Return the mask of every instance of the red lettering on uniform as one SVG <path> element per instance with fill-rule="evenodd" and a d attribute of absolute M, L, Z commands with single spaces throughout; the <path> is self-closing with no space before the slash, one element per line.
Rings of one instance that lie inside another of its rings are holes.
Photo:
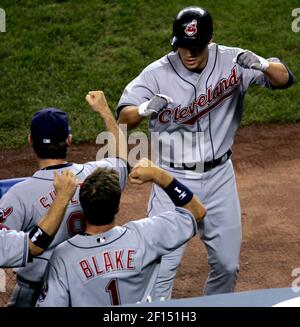
<path fill-rule="evenodd" d="M 39 201 L 43 207 L 47 209 L 48 207 L 49 209 L 50 205 L 47 201 L 48 200 L 47 197 L 43 196 L 39 199 Z"/>
<path fill-rule="evenodd" d="M 196 108 L 197 102 L 193 102 L 192 106 L 189 107 L 189 113 L 190 115 L 194 115 L 194 113 L 197 113 L 197 109 Z"/>
<path fill-rule="evenodd" d="M 127 269 L 130 270 L 134 270 L 135 268 L 136 267 L 130 265 L 133 264 L 134 260 L 133 255 L 137 252 L 134 250 L 128 250 L 127 265 Z"/>
<path fill-rule="evenodd" d="M 77 205 L 79 202 L 75 194 L 70 201 L 71 204 L 73 205 Z M 52 201 L 54 201 L 56 196 L 56 194 L 55 190 L 53 190 L 49 192 L 49 196 L 51 197 Z M 45 198 L 47 199 L 46 196 Z"/>
<path fill-rule="evenodd" d="M 104 271 L 102 270 L 100 270 L 99 265 L 98 267 L 97 261 L 95 256 L 92 256 L 93 266 L 94 264 L 95 270 L 97 275 L 100 275 L 104 273 Z"/>
<path fill-rule="evenodd" d="M 86 278 L 89 279 L 93 277 L 94 275 L 90 266 L 87 260 L 81 260 L 83 261 L 79 261 L 81 262 L 79 263 Z"/>
<path fill-rule="evenodd" d="M 229 78 L 229 83 L 228 88 L 230 84 L 231 88 L 232 87 L 236 85 L 238 83 L 239 79 L 237 76 L 237 72 L 236 67 L 234 67 L 231 72 L 231 74 Z"/>
<path fill-rule="evenodd" d="M 171 121 L 171 117 L 172 111 L 171 109 L 167 109 L 163 111 L 159 114 L 159 119 L 160 123 L 165 124 L 169 123 Z"/>
<path fill-rule="evenodd" d="M 191 111 L 186 108 L 183 108 L 180 113 L 180 118 L 185 118 L 190 112 Z"/>
<path fill-rule="evenodd" d="M 207 97 L 209 104 L 213 99 L 212 90 L 211 86 L 210 86 L 207 91 Z"/>
<path fill-rule="evenodd" d="M 158 119 L 161 124 L 169 124 L 172 120 L 176 123 L 180 123 L 186 125 L 192 125 L 198 120 L 202 118 L 202 117 L 216 108 L 223 102 L 227 99 L 231 97 L 237 90 L 240 83 L 240 79 L 237 74 L 237 69 L 235 65 L 231 71 L 230 75 L 226 79 L 222 78 L 214 85 L 214 88 L 211 86 L 208 87 L 205 94 L 201 94 L 198 98 L 189 105 L 185 107 L 181 107 L 180 105 L 173 109 L 168 108 L 159 112 Z"/>
<path fill-rule="evenodd" d="M 180 106 L 174 109 L 174 114 L 175 120 L 181 119 L 180 118 L 180 116 L 179 115 L 181 110 Z"/>
<path fill-rule="evenodd" d="M 124 268 L 122 260 L 122 255 L 123 257 L 124 250 L 118 250 L 120 251 L 115 251 L 115 257 L 116 269 L 119 270 L 123 270 Z"/>
<path fill-rule="evenodd" d="M 104 252 L 103 255 L 104 263 L 106 272 L 113 271 L 114 269 L 114 268 L 109 252 Z"/>
<path fill-rule="evenodd" d="M 53 191 L 50 191 L 49 194 L 52 200 L 53 202 L 56 196 L 56 193 L 54 189 Z"/>
<path fill-rule="evenodd" d="M 207 101 L 207 99 L 206 95 L 202 95 L 198 98 L 197 105 L 201 107 L 202 106 L 206 105 Z"/>
<path fill-rule="evenodd" d="M 213 92 L 213 97 L 214 99 L 218 97 L 221 93 L 221 91 L 220 84 L 218 84 L 215 88 Z"/>
<path fill-rule="evenodd" d="M 229 82 L 226 80 L 222 80 L 221 82 L 220 80 L 220 85 L 222 90 L 224 90 L 228 89 L 229 85 Z"/>

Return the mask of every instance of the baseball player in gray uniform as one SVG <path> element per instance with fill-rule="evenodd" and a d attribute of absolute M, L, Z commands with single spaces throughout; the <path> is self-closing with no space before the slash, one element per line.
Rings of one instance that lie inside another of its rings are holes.
<path fill-rule="evenodd" d="M 118 210 L 121 192 L 116 173 L 111 170 L 103 169 L 98 169 L 85 180 L 80 191 L 80 200 L 87 222 L 86 235 L 77 235 L 61 244 L 56 248 L 49 262 L 47 277 L 42 291 L 37 303 L 38 306 L 95 306 L 116 305 L 140 302 L 144 302 L 152 296 L 161 256 L 180 246 L 194 236 L 198 232 L 196 223 L 203 219 L 206 211 L 203 206 L 190 190 L 176 180 L 167 172 L 151 163 L 148 159 L 143 159 L 133 170 L 129 176 L 132 183 L 141 184 L 152 180 L 164 190 L 176 207 L 175 212 L 162 212 L 153 219 L 143 219 L 136 221 L 132 221 L 122 226 L 117 226 L 115 222 L 115 215 Z"/>
<path fill-rule="evenodd" d="M 77 185 L 77 180 L 72 172 L 64 170 L 61 175 L 55 174 L 54 179 L 54 185 L 56 196 L 50 208 L 43 218 L 33 228 L 30 233 L 19 232 L 11 230 L 1 229 L 0 232 L 0 267 L 3 268 L 22 267 L 32 260 L 32 257 L 41 254 L 52 242 L 61 222 L 68 204 L 75 192 Z"/>
<path fill-rule="evenodd" d="M 114 169 L 118 172 L 121 189 L 125 187 L 127 179 L 127 155 L 126 140 L 122 132 L 118 127 L 113 115 L 109 108 L 104 95 L 102 91 L 92 91 L 85 97 L 92 109 L 100 114 L 105 123 L 107 130 L 115 136 L 117 148 L 119 158 L 109 158 L 83 164 L 69 163 L 66 160 L 67 147 L 72 143 L 67 114 L 60 110 L 53 108 L 48 108 L 35 113 L 32 120 L 31 127 L 30 142 L 37 155 L 40 169 L 30 178 L 13 186 L 0 201 L 0 208 L 13 208 L 3 224 L 10 229 L 28 232 L 48 210 L 55 197 L 53 185 L 54 173 L 70 169 L 76 176 L 80 183 L 98 167 L 109 167 Z M 34 306 L 38 296 L 47 263 L 55 246 L 76 234 L 84 231 L 85 221 L 79 201 L 79 190 L 77 190 L 66 210 L 63 221 L 49 249 L 40 256 L 34 258 L 32 262 L 17 271 L 17 282 L 8 306 Z"/>
<path fill-rule="evenodd" d="M 119 123 L 128 124 L 129 129 L 137 126 L 145 117 L 149 117 L 149 128 L 151 132 L 162 133 L 192 134 L 204 133 L 204 149 L 199 142 L 192 141 L 191 146 L 183 147 L 183 161 L 174 160 L 172 156 L 165 158 L 159 150 L 158 164 L 167 169 L 178 179 L 188 186 L 199 198 L 208 210 L 206 219 L 200 224 L 199 232 L 208 252 L 208 259 L 211 269 L 205 285 L 204 294 L 233 292 L 239 267 L 239 259 L 241 240 L 241 213 L 234 172 L 231 159 L 231 147 L 243 113 L 243 100 L 246 92 L 250 85 L 258 85 L 272 90 L 286 88 L 293 84 L 293 76 L 289 69 L 278 58 L 265 59 L 248 50 L 220 45 L 213 42 L 214 37 L 212 19 L 207 10 L 199 7 L 187 7 L 178 13 L 173 24 L 173 34 L 171 42 L 173 51 L 146 67 L 136 78 L 127 85 L 118 103 L 117 112 Z M 169 298 L 171 296 L 172 282 L 183 252 L 183 247 L 171 254 L 163 257 L 156 288 L 157 296 Z M 148 216 L 153 216 L 162 211 L 174 209 L 174 206 L 159 186 L 153 185 L 148 207 Z M 201 159 L 201 165 L 191 159 L 193 156 Z M 178 150 L 170 143 L 171 154 Z"/>

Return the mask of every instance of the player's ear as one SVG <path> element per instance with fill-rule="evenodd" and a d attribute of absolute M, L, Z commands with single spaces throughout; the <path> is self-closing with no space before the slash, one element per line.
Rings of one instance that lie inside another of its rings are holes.
<path fill-rule="evenodd" d="M 120 208 L 118 206 L 115 211 L 115 215 L 119 212 Z"/>
<path fill-rule="evenodd" d="M 66 140 L 66 144 L 69 146 L 71 146 L 72 142 L 72 134 L 69 134 Z"/>
<path fill-rule="evenodd" d="M 33 142 L 31 134 L 28 134 L 28 142 L 30 146 L 31 144 L 32 146 Z"/>

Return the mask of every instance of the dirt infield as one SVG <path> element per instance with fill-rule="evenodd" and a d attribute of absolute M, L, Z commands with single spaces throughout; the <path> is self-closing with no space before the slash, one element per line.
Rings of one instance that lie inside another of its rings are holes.
<path fill-rule="evenodd" d="M 233 162 L 235 167 L 242 210 L 243 232 L 243 239 L 240 262 L 240 272 L 236 289 L 240 291 L 265 288 L 282 287 L 290 287 L 295 277 L 291 276 L 294 268 L 300 267 L 300 219 L 299 215 L 300 203 L 300 124 L 293 124 L 248 126 L 239 130 L 233 150 Z M 174 289 L 174 298 L 197 296 L 201 295 L 208 270 L 205 248 L 197 236 L 188 245 L 183 261 L 177 274 Z M 35 156 L 30 148 L 26 147 L 20 150 L 2 150 L 0 156 L 1 161 L 0 174 L 0 179 L 15 177 L 28 176 L 33 173 L 36 168 Z M 120 223 L 128 222 L 127 218 L 133 219 L 145 216 L 150 185 L 139 187 L 129 185 L 122 197 L 122 205 L 118 217 Z M 97 148 L 95 144 L 82 144 L 73 146 L 69 156 L 68 161 L 83 162 L 95 159 Z"/>

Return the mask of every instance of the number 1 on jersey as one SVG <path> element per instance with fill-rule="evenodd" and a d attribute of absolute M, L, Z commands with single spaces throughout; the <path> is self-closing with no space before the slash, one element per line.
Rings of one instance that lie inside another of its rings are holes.
<path fill-rule="evenodd" d="M 106 287 L 106 292 L 109 293 L 112 305 L 121 305 L 119 295 L 118 284 L 116 279 L 111 279 L 113 280 L 110 280 Z"/>

